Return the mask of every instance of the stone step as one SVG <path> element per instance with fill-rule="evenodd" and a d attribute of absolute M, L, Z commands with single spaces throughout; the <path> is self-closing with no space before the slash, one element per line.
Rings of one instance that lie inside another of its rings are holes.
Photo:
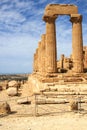
<path fill-rule="evenodd" d="M 75 95 L 79 96 L 82 95 L 86 95 L 87 97 L 87 92 L 78 92 L 80 93 L 76 92 L 69 92 L 71 91 L 67 92 L 60 92 L 56 91 L 54 92 L 50 91 L 46 92 L 47 91 L 43 92 L 43 95 Z"/>
<path fill-rule="evenodd" d="M 54 99 L 50 98 L 52 99 L 47 98 L 45 99 L 38 99 L 36 102 L 36 104 L 40 104 L 38 105 L 45 104 L 62 104 L 67 103 L 69 102 L 65 99 Z"/>
<path fill-rule="evenodd" d="M 61 104 L 70 103 L 72 100 L 73 98 L 73 101 L 76 101 L 80 103 L 87 103 L 87 99 L 83 98 L 79 98 L 78 96 L 76 97 L 71 98 L 73 97 L 66 97 L 64 96 L 60 97 L 62 96 L 56 97 L 54 97 L 50 96 L 52 97 L 47 97 L 45 96 L 41 97 L 39 96 L 36 101 L 36 104 L 40 105 L 43 104 Z"/>

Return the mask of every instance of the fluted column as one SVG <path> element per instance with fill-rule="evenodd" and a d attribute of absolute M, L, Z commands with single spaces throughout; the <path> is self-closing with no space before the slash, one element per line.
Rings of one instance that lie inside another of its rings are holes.
<path fill-rule="evenodd" d="M 56 17 L 44 17 L 44 21 L 46 22 L 46 63 L 45 61 L 46 65 L 46 72 L 49 73 L 53 73 L 57 72 L 57 59 L 56 44 L 56 34 L 55 25 L 55 21 Z"/>
<path fill-rule="evenodd" d="M 77 73 L 79 73 L 83 72 L 83 45 L 82 30 L 82 16 L 79 14 L 72 14 L 71 17 L 70 21 L 72 22 L 72 51 L 73 65 L 73 71 Z"/>
<path fill-rule="evenodd" d="M 33 64 L 33 71 L 36 72 L 36 53 L 34 53 L 34 57 Z"/>
<path fill-rule="evenodd" d="M 41 40 L 38 44 L 38 69 L 41 74 Z"/>
<path fill-rule="evenodd" d="M 37 47 L 35 54 L 34 53 L 33 65 L 33 70 L 34 72 L 38 72 L 38 49 Z"/>
<path fill-rule="evenodd" d="M 41 72 L 44 73 L 46 68 L 45 67 L 45 56 L 46 58 L 45 54 L 46 56 L 45 51 L 45 41 L 46 37 L 44 33 L 41 37 Z"/>
<path fill-rule="evenodd" d="M 62 54 L 60 60 L 60 68 L 63 69 L 64 67 L 64 54 Z"/>

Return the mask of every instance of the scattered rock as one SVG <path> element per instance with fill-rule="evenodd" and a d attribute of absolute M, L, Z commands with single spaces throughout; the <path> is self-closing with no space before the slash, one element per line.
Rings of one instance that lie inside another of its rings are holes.
<path fill-rule="evenodd" d="M 32 88 L 30 87 L 28 83 L 26 83 L 22 85 L 22 89 L 21 94 L 22 92 L 22 97 L 26 97 L 32 95 Z"/>
<path fill-rule="evenodd" d="M 8 103 L 6 102 L 2 103 L 0 103 L 0 115 L 5 114 L 10 114 L 11 113 L 11 109 Z"/>
<path fill-rule="evenodd" d="M 18 100 L 17 103 L 20 104 L 31 104 L 31 100 L 30 102 L 27 98 L 22 98 Z"/>
<path fill-rule="evenodd" d="M 10 87 L 17 87 L 18 84 L 17 81 L 13 80 L 9 82 L 8 85 Z"/>
<path fill-rule="evenodd" d="M 0 84 L 0 89 L 2 86 L 2 90 L 5 90 L 7 88 L 8 82 L 6 79 L 5 81 L 1 81 Z"/>
<path fill-rule="evenodd" d="M 11 87 L 7 89 L 7 94 L 10 96 L 17 96 L 18 94 L 17 88 Z"/>
<path fill-rule="evenodd" d="M 71 101 L 70 104 L 70 110 L 78 110 L 78 101 Z"/>

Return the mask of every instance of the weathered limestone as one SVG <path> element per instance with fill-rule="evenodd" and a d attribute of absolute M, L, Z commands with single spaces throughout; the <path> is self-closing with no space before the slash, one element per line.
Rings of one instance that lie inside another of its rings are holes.
<path fill-rule="evenodd" d="M 38 62 L 38 47 L 36 50 L 36 67 L 37 73 L 39 71 Z"/>
<path fill-rule="evenodd" d="M 19 104 L 31 104 L 31 102 L 28 98 L 24 97 L 26 98 L 18 99 L 17 102 Z"/>
<path fill-rule="evenodd" d="M 56 34 L 55 25 L 55 21 L 56 17 L 49 17 L 51 18 L 47 17 L 44 17 L 44 21 L 46 22 L 46 72 L 49 73 L 53 73 L 57 72 L 57 64 L 56 59 L 57 59 L 56 44 Z"/>
<path fill-rule="evenodd" d="M 57 67 L 61 72 L 65 72 L 68 71 L 68 73 L 70 69 L 71 70 L 73 65 L 72 60 L 72 58 L 68 58 L 63 55 L 65 54 L 62 54 L 60 59 L 61 60 L 57 61 Z"/>
<path fill-rule="evenodd" d="M 76 101 L 72 100 L 70 103 L 70 110 L 78 110 L 78 101 Z"/>
<path fill-rule="evenodd" d="M 60 15 L 64 15 L 77 14 L 78 13 L 78 9 L 77 6 L 69 4 L 50 4 L 46 6 L 44 16 L 49 16 Z"/>
<path fill-rule="evenodd" d="M 17 96 L 18 95 L 18 91 L 17 88 L 13 87 L 9 87 L 7 90 L 8 97 L 9 96 Z"/>
<path fill-rule="evenodd" d="M 72 55 L 70 55 L 70 58 L 64 56 L 64 54 L 62 54 L 60 60 L 57 61 L 57 68 L 62 68 L 68 70 L 72 68 L 73 66 L 73 62 Z M 87 46 L 83 46 L 83 60 L 84 68 L 84 72 L 87 72 Z"/>
<path fill-rule="evenodd" d="M 33 71 L 36 72 L 37 72 L 36 65 L 36 53 L 34 53 L 34 57 L 33 66 Z"/>
<path fill-rule="evenodd" d="M 41 41 L 38 48 L 38 56 L 36 53 L 35 58 L 35 59 L 37 63 L 38 69 L 37 73 L 33 73 L 33 74 L 29 76 L 29 88 L 28 86 L 30 92 L 31 90 L 33 94 L 41 94 L 53 96 L 51 95 L 56 94 L 70 94 L 74 95 L 81 94 L 87 94 L 87 73 L 82 73 L 83 71 L 83 50 L 82 31 L 82 27 L 81 23 L 82 21 L 82 17 L 79 13 L 78 15 L 78 10 L 76 6 L 72 5 L 67 5 L 51 4 L 46 7 L 44 17 L 43 15 L 43 19 L 46 23 L 46 34 L 41 36 Z M 60 61 L 57 61 L 56 41 L 56 34 L 55 21 L 58 15 L 68 15 L 71 17 L 72 27 L 72 44 L 73 48 L 72 53 L 72 57 L 68 58 L 66 58 L 63 54 Z M 78 110 L 77 105 L 77 103 L 73 102 L 71 105 L 71 109 L 74 110 Z M 37 59 L 36 57 L 37 55 Z"/>
<path fill-rule="evenodd" d="M 67 69 L 68 71 L 69 67 L 69 58 L 64 57 L 64 69 Z"/>
<path fill-rule="evenodd" d="M 72 14 L 71 17 L 70 21 L 72 22 L 72 49 L 73 63 L 73 71 L 79 73 L 83 72 L 83 46 L 82 31 L 82 23 L 81 25 L 82 21 L 82 16 L 79 14 Z"/>
<path fill-rule="evenodd" d="M 4 103 L 0 102 L 0 115 L 4 115 L 9 114 L 11 113 L 11 109 L 9 104 L 6 102 L 2 102 Z"/>
<path fill-rule="evenodd" d="M 34 57 L 33 70 L 34 72 L 38 72 L 38 47 L 36 50 L 36 54 L 35 52 Z"/>
<path fill-rule="evenodd" d="M 60 64 L 60 68 L 62 68 L 63 70 L 64 66 L 64 54 L 61 55 Z"/>
<path fill-rule="evenodd" d="M 38 44 L 38 69 L 40 73 L 41 71 L 41 52 L 42 54 L 41 49 L 41 40 Z"/>
<path fill-rule="evenodd" d="M 39 72 L 40 75 L 44 75 L 42 74 L 45 73 L 45 60 L 46 62 L 45 57 L 45 41 L 46 37 L 44 33 L 41 37 L 41 40 L 38 44 L 38 48 L 36 49 L 36 53 L 34 54 L 34 58 L 33 71 L 35 72 Z"/>
<path fill-rule="evenodd" d="M 43 18 L 43 19 L 46 23 L 46 34 L 42 35 L 41 40 L 38 45 L 38 53 L 37 51 L 34 55 L 34 72 L 39 72 L 38 74 L 45 76 L 50 75 L 54 73 L 60 72 L 58 71 L 61 69 L 72 70 L 72 72 L 78 73 L 82 73 L 83 71 L 83 47 L 82 30 L 82 23 L 81 25 L 82 19 L 82 17 L 79 13 L 78 15 L 78 10 L 77 6 L 73 5 L 65 4 L 50 4 L 45 8 L 45 12 Z M 57 57 L 56 42 L 56 32 L 55 21 L 58 15 L 65 15 L 65 14 L 70 16 L 71 17 L 70 21 L 72 22 L 72 59 L 68 58 L 66 58 L 62 57 L 59 63 L 57 61 Z M 59 65 L 57 67 L 57 62 L 58 64 Z M 58 67 L 59 66 L 60 66 L 60 68 Z M 73 66 L 72 64 L 73 62 Z"/>
<path fill-rule="evenodd" d="M 9 82 L 8 83 L 8 87 L 16 87 L 17 89 L 18 85 L 18 82 L 14 80 L 13 80 Z"/>
<path fill-rule="evenodd" d="M 41 72 L 44 73 L 45 73 L 45 56 L 46 58 L 45 51 L 45 45 L 46 35 L 44 33 L 41 37 Z"/>
<path fill-rule="evenodd" d="M 85 68 L 87 72 L 87 46 L 84 46 L 83 49 L 83 54 L 84 66 L 84 70 Z"/>

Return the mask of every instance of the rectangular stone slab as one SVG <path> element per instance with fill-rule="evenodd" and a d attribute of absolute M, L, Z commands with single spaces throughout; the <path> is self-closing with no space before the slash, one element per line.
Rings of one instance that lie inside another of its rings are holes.
<path fill-rule="evenodd" d="M 49 16 L 60 15 L 64 15 L 77 14 L 78 13 L 78 9 L 77 6 L 69 4 L 51 4 L 46 6 L 44 16 Z"/>

